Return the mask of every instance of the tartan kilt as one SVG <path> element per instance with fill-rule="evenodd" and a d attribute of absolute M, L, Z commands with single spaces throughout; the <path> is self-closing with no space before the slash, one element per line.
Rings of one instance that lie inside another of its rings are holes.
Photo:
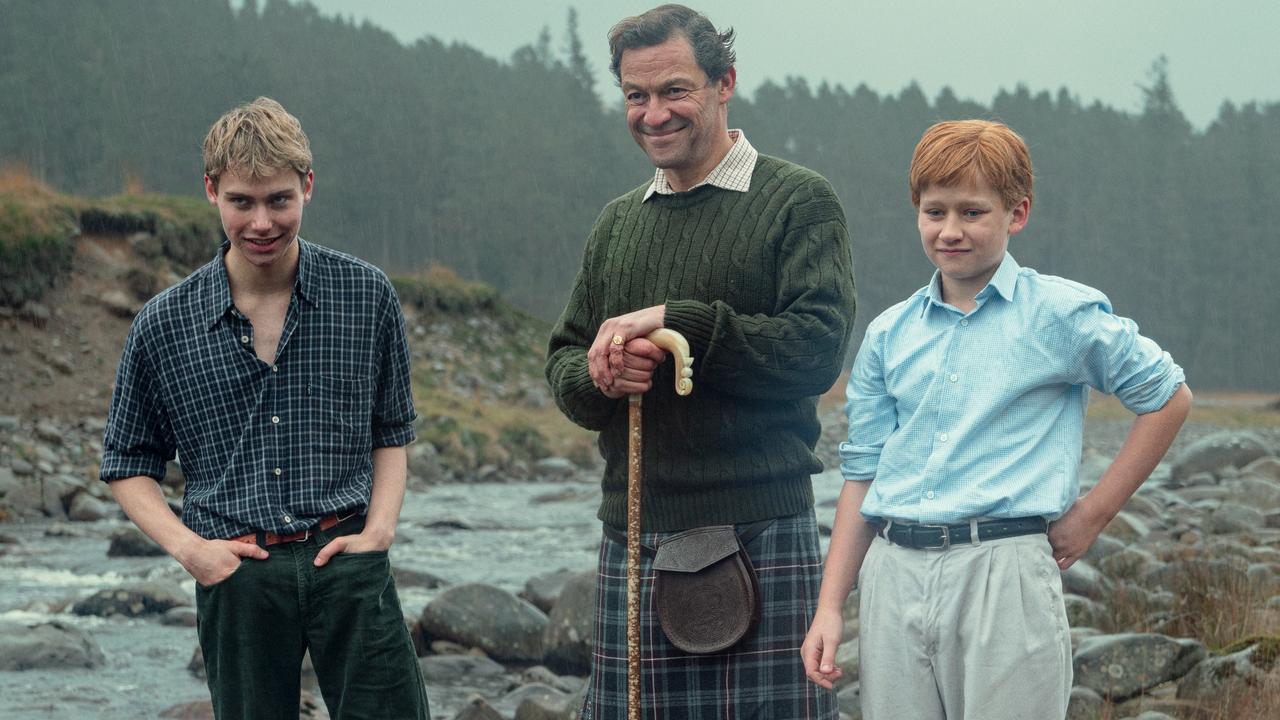
<path fill-rule="evenodd" d="M 642 552 L 640 592 L 641 638 L 641 717 L 647 720 L 830 720 L 837 717 L 835 695 L 806 679 L 799 651 L 816 607 L 821 578 L 821 553 L 813 509 L 777 520 L 746 546 L 761 584 L 762 617 L 754 631 L 727 652 L 707 655 L 689 655 L 670 645 L 661 629 L 653 602 L 652 556 Z M 626 546 L 605 537 L 601 546 L 596 588 L 595 643 L 592 653 L 592 668 L 581 716 L 582 720 L 618 720 L 626 718 L 627 693 L 626 592 Z M 651 546 L 670 533 L 643 533 L 642 542 Z"/>

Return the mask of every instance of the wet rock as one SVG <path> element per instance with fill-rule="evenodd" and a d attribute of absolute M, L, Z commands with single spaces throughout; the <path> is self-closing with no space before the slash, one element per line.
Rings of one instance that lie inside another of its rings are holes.
<path fill-rule="evenodd" d="M 1172 475 L 1175 481 L 1184 479 L 1200 472 L 1214 472 L 1225 466 L 1242 467 L 1261 457 L 1273 454 L 1266 441 L 1256 433 L 1243 430 L 1231 430 L 1212 433 L 1192 443 L 1179 452 L 1172 464 Z"/>
<path fill-rule="evenodd" d="M 1106 578 L 1095 568 L 1084 560 L 1079 560 L 1062 573 L 1063 591 L 1092 599 L 1100 599 L 1105 592 L 1108 582 Z"/>
<path fill-rule="evenodd" d="M 1110 579 L 1125 578 L 1138 578 L 1143 577 L 1162 564 L 1151 552 L 1138 547 L 1127 547 L 1103 559 L 1099 567 Z"/>
<path fill-rule="evenodd" d="M 15 671 L 39 669 L 96 668 L 105 664 L 105 658 L 97 642 L 86 632 L 59 620 L 33 625 L 14 623 L 0 623 L 0 670 Z"/>
<path fill-rule="evenodd" d="M 7 415 L 0 415 L 0 431 L 11 432 L 16 431 L 20 425 L 19 417 Z"/>
<path fill-rule="evenodd" d="M 424 676 L 431 684 L 442 685 L 460 685 L 473 683 L 482 679 L 501 679 L 506 672 L 502 665 L 483 655 L 461 654 L 457 655 L 436 655 L 419 658 L 419 664 Z"/>
<path fill-rule="evenodd" d="M 544 478 L 553 480 L 572 478 L 576 473 L 578 468 L 569 460 L 562 457 L 548 457 L 537 460 L 532 466 L 535 473 Z"/>
<path fill-rule="evenodd" d="M 1208 529 L 1212 532 L 1218 534 L 1226 534 L 1252 531 L 1264 526 L 1265 522 L 1265 517 L 1262 511 L 1257 508 L 1230 502 L 1224 502 L 1209 516 Z"/>
<path fill-rule="evenodd" d="M 86 492 L 82 492 L 75 495 L 72 500 L 68 512 L 68 517 L 74 521 L 95 521 L 105 519 L 113 514 L 111 508 L 105 503 Z"/>
<path fill-rule="evenodd" d="M 198 700 L 189 702 L 176 704 L 167 708 L 159 713 L 159 717 L 168 720 L 215 720 L 211 700 Z"/>
<path fill-rule="evenodd" d="M 1096 720 L 1102 717 L 1106 702 L 1098 693 L 1088 688 L 1077 686 L 1072 688 L 1069 699 L 1067 715 L 1065 720 Z"/>
<path fill-rule="evenodd" d="M 1066 609 L 1069 626 L 1073 628 L 1078 627 L 1096 627 L 1102 615 L 1102 606 L 1087 598 L 1069 593 L 1064 593 L 1063 597 Z"/>
<path fill-rule="evenodd" d="M 550 695 L 543 693 L 533 693 L 521 701 L 515 712 L 515 720 L 577 720 L 585 694 L 585 686 L 580 691 Z"/>
<path fill-rule="evenodd" d="M 1104 533 L 1098 536 L 1094 543 L 1086 552 L 1083 558 L 1095 566 L 1104 558 L 1129 546 L 1128 544 L 1111 536 Z"/>
<path fill-rule="evenodd" d="M 17 482 L 15 487 L 9 490 L 4 497 L 4 505 L 16 516 L 26 518 L 40 518 L 46 515 L 44 507 L 45 501 L 42 483 L 33 479 L 25 479 Z"/>
<path fill-rule="evenodd" d="M 10 463 L 10 467 L 14 474 L 20 476 L 30 476 L 34 474 L 35 468 L 30 462 L 22 458 L 13 458 Z"/>
<path fill-rule="evenodd" d="M 116 316 L 127 319 L 131 318 L 137 313 L 138 305 L 122 290 L 117 289 L 108 291 L 98 296 L 98 300 L 103 307 Z"/>
<path fill-rule="evenodd" d="M 161 619 L 162 624 L 169 626 L 192 627 L 196 627 L 197 614 L 194 608 L 186 606 L 181 606 L 172 608 L 164 613 Z"/>
<path fill-rule="evenodd" d="M 544 651 L 544 662 L 556 672 L 574 674 L 586 674 L 590 669 L 590 660 L 592 645 L 594 641 L 595 571 L 590 570 L 573 575 L 565 584 L 557 602 L 551 611 L 542 640 Z"/>
<path fill-rule="evenodd" d="M 3 497 L 13 490 L 18 488 L 21 484 L 17 477 L 10 467 L 0 467 L 0 497 Z"/>
<path fill-rule="evenodd" d="M 1100 695 L 1113 701 L 1121 701 L 1137 695 L 1145 690 L 1181 677 L 1208 655 L 1205 647 L 1197 641 L 1188 639 L 1177 639 L 1155 634 L 1121 634 L 1096 636 L 1082 640 L 1073 660 L 1075 684 L 1092 689 Z"/>
<path fill-rule="evenodd" d="M 1267 456 L 1256 460 L 1243 467 L 1241 471 L 1243 475 L 1253 476 L 1267 478 L 1276 481 L 1280 481 L 1280 458 L 1273 456 Z"/>
<path fill-rule="evenodd" d="M 393 566 L 392 574 L 397 587 L 402 588 L 413 587 L 431 589 L 447 586 L 449 582 L 431 573 Z"/>
<path fill-rule="evenodd" d="M 1126 510 L 1120 510 L 1105 528 L 1105 532 L 1120 540 L 1127 542 L 1140 541 L 1151 533 L 1151 527 L 1148 521 L 1135 514 Z"/>
<path fill-rule="evenodd" d="M 430 442 L 419 440 L 410 446 L 408 452 L 408 469 L 411 480 L 423 485 L 429 485 L 445 481 L 446 475 L 439 454 L 435 446 Z"/>
<path fill-rule="evenodd" d="M 62 445 L 64 433 L 54 424 L 46 420 L 37 422 L 34 429 L 36 437 L 43 442 L 55 445 Z"/>
<path fill-rule="evenodd" d="M 583 678 L 572 676 L 564 676 L 558 675 L 545 666 L 537 665 L 529 668 L 522 672 L 520 678 L 521 684 L 541 683 L 552 687 L 563 692 L 570 693 L 575 692 L 585 684 Z"/>
<path fill-rule="evenodd" d="M 517 711 L 526 701 L 532 700 L 542 703 L 551 703 L 558 699 L 562 701 L 570 695 L 541 683 L 534 683 L 520 686 L 510 691 L 492 703 L 493 708 L 504 717 L 521 718 Z"/>
<path fill-rule="evenodd" d="M 118 530 L 112 535 L 109 548 L 107 553 L 108 557 L 142 557 L 163 556 L 167 553 L 135 527 L 127 526 Z"/>
<path fill-rule="evenodd" d="M 1222 697 L 1239 691 L 1244 685 L 1260 686 L 1268 672 L 1274 668 L 1280 651 L 1280 637 L 1273 636 L 1256 639 L 1245 648 L 1220 656 L 1208 657 L 1193 668 L 1178 685 L 1177 699 L 1196 702 L 1213 703 Z"/>
<path fill-rule="evenodd" d="M 495 659 L 513 662 L 535 662 L 541 660 L 543 655 L 542 638 L 548 623 L 547 616 L 532 605 L 494 586 L 478 583 L 471 583 L 448 588 L 424 608 L 421 619 L 424 629 L 433 637 L 447 639 L 480 648 Z"/>
<path fill-rule="evenodd" d="M 102 590 L 74 604 L 72 611 L 75 615 L 106 617 L 119 616 L 130 617 L 163 614 L 176 607 L 190 605 L 189 599 L 176 589 L 163 583 L 149 582 L 113 589 Z"/>
<path fill-rule="evenodd" d="M 1280 508 L 1280 481 L 1261 477 L 1243 477 L 1237 483 L 1230 497 L 1236 501 L 1264 511 Z"/>
<path fill-rule="evenodd" d="M 478 695 L 472 695 L 461 710 L 454 716 L 452 720 L 507 720 L 499 713 L 482 697 Z"/>
<path fill-rule="evenodd" d="M 569 580 L 579 574 L 564 568 L 551 572 L 528 579 L 523 589 L 518 596 L 532 604 L 544 612 L 549 613 Z"/>

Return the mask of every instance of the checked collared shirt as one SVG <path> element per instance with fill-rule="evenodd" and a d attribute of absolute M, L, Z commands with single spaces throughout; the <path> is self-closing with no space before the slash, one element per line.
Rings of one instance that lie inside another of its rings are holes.
<path fill-rule="evenodd" d="M 977 296 L 977 307 L 967 314 L 942 301 L 938 272 L 929 285 L 881 314 L 868 327 L 847 387 L 848 440 L 839 446 L 844 479 L 871 482 L 861 510 L 869 518 L 926 523 L 956 523 L 975 518 L 1060 517 L 1078 496 L 1083 423 L 1090 387 L 1115 396 L 1132 412 L 1142 414 L 1160 410 L 1184 381 L 1184 371 L 1154 342 L 1140 334 L 1134 321 L 1113 314 L 1108 297 L 1094 288 L 1020 267 L 1008 253 L 989 283 Z"/>
<path fill-rule="evenodd" d="M 252 323 L 234 307 L 222 254 L 146 304 L 132 324 L 117 373 L 105 437 L 100 477 L 104 482 L 141 475 L 163 480 L 167 461 L 179 456 L 185 480 L 182 522 L 207 539 L 235 537 L 258 529 L 285 534 L 306 530 L 326 515 L 364 511 L 372 489 L 372 449 L 406 444 L 414 440 L 414 415 L 404 319 L 395 291 L 385 275 L 369 263 L 299 239 L 299 269 L 273 364 L 263 362 L 255 355 Z"/>

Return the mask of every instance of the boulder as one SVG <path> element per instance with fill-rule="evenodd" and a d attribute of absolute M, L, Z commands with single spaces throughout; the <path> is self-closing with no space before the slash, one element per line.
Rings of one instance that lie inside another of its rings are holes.
<path fill-rule="evenodd" d="M 1145 690 L 1182 677 L 1207 656 L 1206 648 L 1197 641 L 1189 639 L 1177 639 L 1161 635 L 1136 634 L 1102 635 L 1083 639 L 1073 659 L 1075 684 L 1093 690 L 1103 697 L 1116 702 L 1136 696 Z"/>
<path fill-rule="evenodd" d="M 533 683 L 516 687 L 492 703 L 493 708 L 499 712 L 503 717 L 521 718 L 517 711 L 526 701 L 533 701 L 538 706 L 549 704 L 563 703 L 570 695 L 550 686 L 539 683 Z"/>
<path fill-rule="evenodd" d="M 1211 533 L 1222 534 L 1249 532 L 1265 526 L 1265 516 L 1262 511 L 1255 507 L 1232 502 L 1222 502 L 1209 518 L 1207 527 Z"/>
<path fill-rule="evenodd" d="M 572 575 L 564 585 L 557 601 L 551 611 L 543 637 L 544 663 L 557 672 L 573 674 L 586 674 L 590 668 L 591 651 L 594 640 L 595 581 L 596 572 L 592 570 Z"/>
<path fill-rule="evenodd" d="M 1200 472 L 1214 472 L 1226 466 L 1238 468 L 1243 467 L 1261 457 L 1274 454 L 1266 441 L 1256 433 L 1244 430 L 1228 430 L 1212 433 L 1192 443 L 1179 452 L 1172 464 L 1172 476 L 1175 481 L 1182 480 Z"/>
<path fill-rule="evenodd" d="M 1150 552 L 1139 547 L 1130 546 L 1103 559 L 1100 563 L 1101 570 L 1111 579 L 1128 578 L 1142 578 L 1152 570 L 1160 566 L 1161 562 Z"/>
<path fill-rule="evenodd" d="M 549 686 L 566 693 L 571 693 L 581 689 L 584 684 L 584 679 L 576 676 L 564 676 L 558 675 L 545 666 L 537 665 L 526 669 L 520 676 L 520 684 L 540 683 Z"/>
<path fill-rule="evenodd" d="M 105 658 L 97 642 L 87 633 L 61 620 L 33 625 L 14 623 L 0 623 L 0 671 L 17 671 L 38 669 L 95 668 L 105 665 Z"/>
<path fill-rule="evenodd" d="M 571 461 L 562 457 L 546 457 L 533 462 L 533 471 L 538 475 L 544 478 L 554 480 L 571 478 L 576 474 L 577 468 Z"/>
<path fill-rule="evenodd" d="M 1144 519 L 1132 512 L 1122 509 L 1108 524 L 1104 531 L 1116 538 L 1126 542 L 1140 541 L 1151 533 L 1150 521 Z"/>
<path fill-rule="evenodd" d="M 1269 478 L 1252 476 L 1245 476 L 1236 482 L 1230 497 L 1237 502 L 1243 503 L 1262 511 L 1268 511 L 1280 508 L 1280 481 Z"/>
<path fill-rule="evenodd" d="M 1064 593 L 1063 597 L 1066 609 L 1069 626 L 1073 628 L 1080 627 L 1097 627 L 1102 616 L 1102 607 L 1097 603 L 1085 597 L 1069 593 Z"/>
<path fill-rule="evenodd" d="M 550 613 L 567 582 L 579 573 L 562 568 L 553 572 L 533 577 L 526 581 L 525 585 L 519 596 L 544 612 Z"/>
<path fill-rule="evenodd" d="M 80 492 L 73 497 L 68 512 L 68 517 L 74 521 L 83 521 L 90 522 L 104 519 L 112 515 L 112 509 L 105 503 L 86 492 Z"/>
<path fill-rule="evenodd" d="M 435 655 L 419 658 L 419 665 L 428 683 L 432 685 L 473 685 L 480 679 L 500 679 L 506 672 L 502 665 L 483 655 L 461 654 L 457 655 Z"/>
<path fill-rule="evenodd" d="M 1267 456 L 1256 460 L 1243 467 L 1241 471 L 1242 475 L 1267 478 L 1276 481 L 1280 481 L 1280 458 L 1273 456 Z"/>
<path fill-rule="evenodd" d="M 586 689 L 585 685 L 573 693 L 560 693 L 553 695 L 542 693 L 533 694 L 523 699 L 517 707 L 515 714 L 515 720 L 577 720 L 582 707 Z"/>
<path fill-rule="evenodd" d="M 409 569 L 393 565 L 392 572 L 393 578 L 397 587 L 402 588 L 412 587 L 430 589 L 440 588 L 449 585 L 448 581 L 428 572 Z"/>
<path fill-rule="evenodd" d="M 141 557 L 164 556 L 167 552 L 136 528 L 131 526 L 125 526 L 113 533 L 107 553 L 108 557 Z"/>
<path fill-rule="evenodd" d="M 1100 599 L 1106 591 L 1108 582 L 1105 576 L 1085 560 L 1081 559 L 1076 561 L 1071 567 L 1061 573 L 1064 591 L 1092 599 Z"/>
<path fill-rule="evenodd" d="M 21 484 L 16 475 L 10 467 L 0 467 L 0 497 L 6 496 L 9 492 L 18 488 Z"/>
<path fill-rule="evenodd" d="M 532 605 L 497 587 L 480 583 L 471 583 L 448 588 L 424 608 L 421 619 L 423 628 L 433 637 L 446 639 L 479 648 L 495 659 L 511 662 L 537 662 L 543 657 L 542 636 L 548 624 L 548 617 Z"/>
<path fill-rule="evenodd" d="M 159 582 L 148 582 L 119 588 L 102 590 L 74 604 L 72 610 L 73 614 L 84 616 L 113 617 L 113 616 L 136 617 L 164 614 L 176 607 L 189 606 L 190 602 L 186 596 L 175 588 Z"/>
<path fill-rule="evenodd" d="M 453 720 L 507 720 L 480 695 L 472 695 L 467 700 L 465 705 L 454 715 Z"/>
<path fill-rule="evenodd" d="M 1072 688 L 1069 699 L 1066 720 L 1096 720 L 1104 716 L 1103 712 L 1106 704 L 1102 697 L 1096 692 L 1088 688 L 1077 686 Z"/>
<path fill-rule="evenodd" d="M 1237 693 L 1243 685 L 1260 686 L 1268 673 L 1276 667 L 1277 658 L 1280 654 L 1280 636 L 1268 636 L 1244 641 L 1245 647 L 1220 656 L 1208 657 L 1193 668 L 1178 685 L 1177 699 L 1212 704 L 1217 702 L 1222 696 Z"/>

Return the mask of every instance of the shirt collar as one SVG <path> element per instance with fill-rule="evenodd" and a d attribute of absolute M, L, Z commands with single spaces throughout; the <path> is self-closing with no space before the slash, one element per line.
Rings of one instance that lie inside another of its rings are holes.
<path fill-rule="evenodd" d="M 732 191 L 749 192 L 751 176 L 758 157 L 758 153 L 739 129 L 730 129 L 728 133 L 734 142 L 729 151 L 716 167 L 699 183 L 690 188 L 690 190 L 705 185 L 711 185 Z M 671 186 L 663 169 L 657 168 L 654 178 L 641 201 L 646 201 L 655 194 L 672 195 L 677 193 Z"/>
<path fill-rule="evenodd" d="M 1012 301 L 1014 297 L 1020 266 L 1007 251 L 994 275 L 985 287 L 977 294 L 975 299 L 982 301 L 994 294 L 998 294 L 1007 301 Z M 927 298 L 929 302 L 924 303 L 921 310 L 922 317 L 931 305 L 945 306 L 942 295 L 940 271 L 935 270 L 928 287 L 921 291 Z"/>
<path fill-rule="evenodd" d="M 224 240 L 221 245 L 218 256 L 211 271 L 205 305 L 206 330 L 213 328 L 233 305 L 225 262 L 225 257 L 230 245 L 229 240 Z M 296 237 L 299 248 L 299 266 L 294 288 L 296 292 L 311 305 L 318 306 L 320 301 L 322 285 L 319 277 L 321 272 L 314 258 L 315 250 L 300 237 Z"/>

